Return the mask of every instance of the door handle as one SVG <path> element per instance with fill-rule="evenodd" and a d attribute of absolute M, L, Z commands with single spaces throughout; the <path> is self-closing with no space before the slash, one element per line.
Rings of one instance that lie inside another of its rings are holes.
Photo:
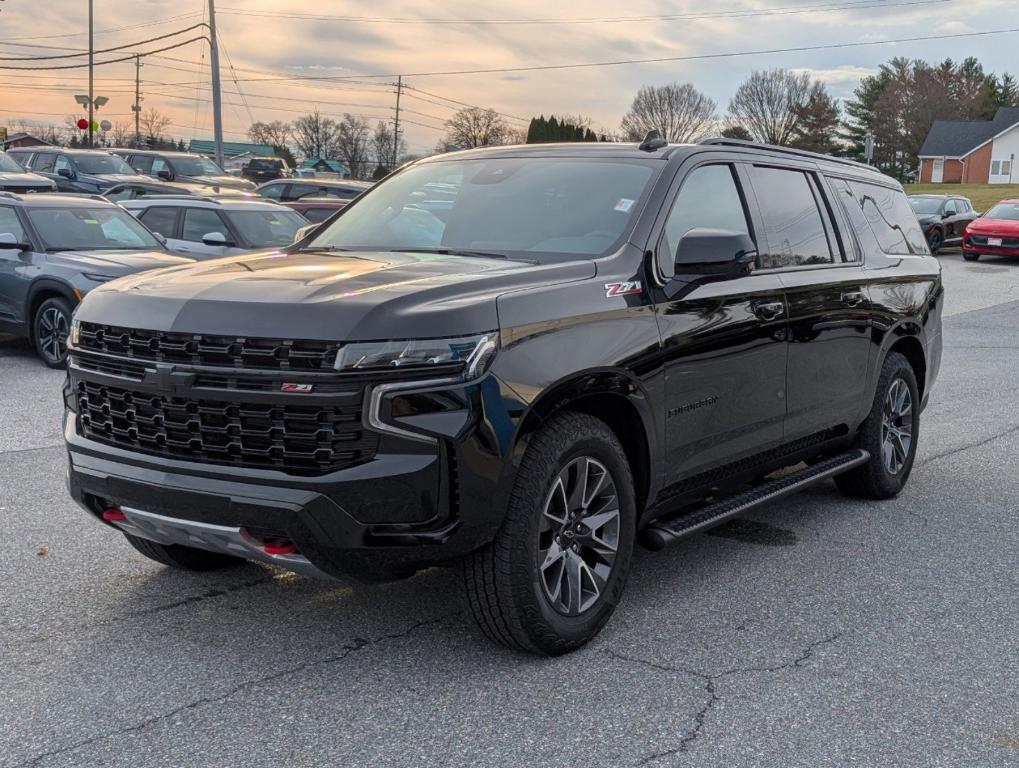
<path fill-rule="evenodd" d="M 849 306 L 854 307 L 864 303 L 866 297 L 862 291 L 849 291 L 842 294 L 841 298 L 843 302 Z"/>
<path fill-rule="evenodd" d="M 763 302 L 754 304 L 752 308 L 755 315 L 764 320 L 770 320 L 780 316 L 784 310 L 784 302 Z"/>

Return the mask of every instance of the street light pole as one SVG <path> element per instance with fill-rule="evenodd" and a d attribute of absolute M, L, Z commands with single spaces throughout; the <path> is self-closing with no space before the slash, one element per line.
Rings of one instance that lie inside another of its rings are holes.
<path fill-rule="evenodd" d="M 94 94 L 94 39 L 93 16 L 93 0 L 88 0 L 88 26 L 89 48 L 89 79 L 88 96 L 89 100 L 88 125 L 88 147 L 93 147 Z"/>
<path fill-rule="evenodd" d="M 222 112 L 219 55 L 218 40 L 216 28 L 215 7 L 215 0 L 208 0 L 208 6 L 210 41 L 210 62 L 212 78 L 213 119 L 214 127 L 215 160 L 220 167 L 224 165 L 223 142 Z"/>

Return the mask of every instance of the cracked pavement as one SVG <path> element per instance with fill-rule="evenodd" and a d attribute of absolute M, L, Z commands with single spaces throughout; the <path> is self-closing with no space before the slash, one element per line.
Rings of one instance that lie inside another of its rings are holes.
<path fill-rule="evenodd" d="M 638 549 L 624 602 L 598 639 L 570 656 L 552 660 L 523 656 L 488 645 L 458 608 L 454 574 L 438 568 L 387 586 L 316 582 L 254 564 L 210 574 L 183 574 L 154 565 L 71 505 L 63 487 L 64 459 L 59 428 L 61 374 L 46 370 L 19 346 L 0 341 L 0 531 L 5 545 L 0 567 L 0 768 L 76 766 L 630 766 L 718 768 L 738 766 L 1013 766 L 1019 763 L 1019 542 L 1016 530 L 1019 484 L 1014 458 L 1019 449 L 1019 301 L 1019 263 L 979 262 L 1010 269 L 990 274 L 969 269 L 956 253 L 942 256 L 949 293 L 942 375 L 921 424 L 919 459 L 908 489 L 892 502 L 846 501 L 829 483 L 654 554 Z"/>

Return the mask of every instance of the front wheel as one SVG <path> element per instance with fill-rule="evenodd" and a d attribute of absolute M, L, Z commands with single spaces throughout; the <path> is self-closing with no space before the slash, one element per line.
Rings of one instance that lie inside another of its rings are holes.
<path fill-rule="evenodd" d="M 67 355 L 67 342 L 70 330 L 72 310 L 68 301 L 58 296 L 44 300 L 36 311 L 33 321 L 33 337 L 37 354 L 49 368 L 62 368 L 66 365 Z"/>
<path fill-rule="evenodd" d="M 980 259 L 980 254 L 976 253 L 966 252 L 964 250 L 963 256 L 964 260 L 969 261 L 976 261 Z"/>
<path fill-rule="evenodd" d="M 930 234 L 928 238 L 929 248 L 932 255 L 936 255 L 942 246 L 943 244 L 943 235 L 940 229 L 934 229 Z"/>
<path fill-rule="evenodd" d="M 899 353 L 893 352 L 887 356 L 883 365 L 871 411 L 859 432 L 858 446 L 870 452 L 870 461 L 834 478 L 837 486 L 847 495 L 875 499 L 886 499 L 898 494 L 908 480 L 915 457 L 918 437 L 920 400 L 914 371 L 907 359 Z"/>
<path fill-rule="evenodd" d="M 612 430 L 600 420 L 585 414 L 565 413 L 552 420 L 534 436 L 521 464 L 504 522 L 494 541 L 466 559 L 462 570 L 467 606 L 487 637 L 510 648 L 556 656 L 582 646 L 597 634 L 611 616 L 622 595 L 631 560 L 636 524 L 636 508 L 632 477 L 624 451 Z"/>

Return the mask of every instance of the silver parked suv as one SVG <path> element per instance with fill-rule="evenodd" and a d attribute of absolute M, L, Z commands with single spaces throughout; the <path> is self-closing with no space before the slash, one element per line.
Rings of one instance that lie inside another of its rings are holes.
<path fill-rule="evenodd" d="M 121 206 L 136 216 L 151 230 L 164 236 L 170 250 L 197 259 L 207 259 L 290 245 L 299 229 L 308 224 L 308 220 L 291 209 L 268 201 L 227 196 L 212 196 L 165 195 L 122 201 Z"/>

